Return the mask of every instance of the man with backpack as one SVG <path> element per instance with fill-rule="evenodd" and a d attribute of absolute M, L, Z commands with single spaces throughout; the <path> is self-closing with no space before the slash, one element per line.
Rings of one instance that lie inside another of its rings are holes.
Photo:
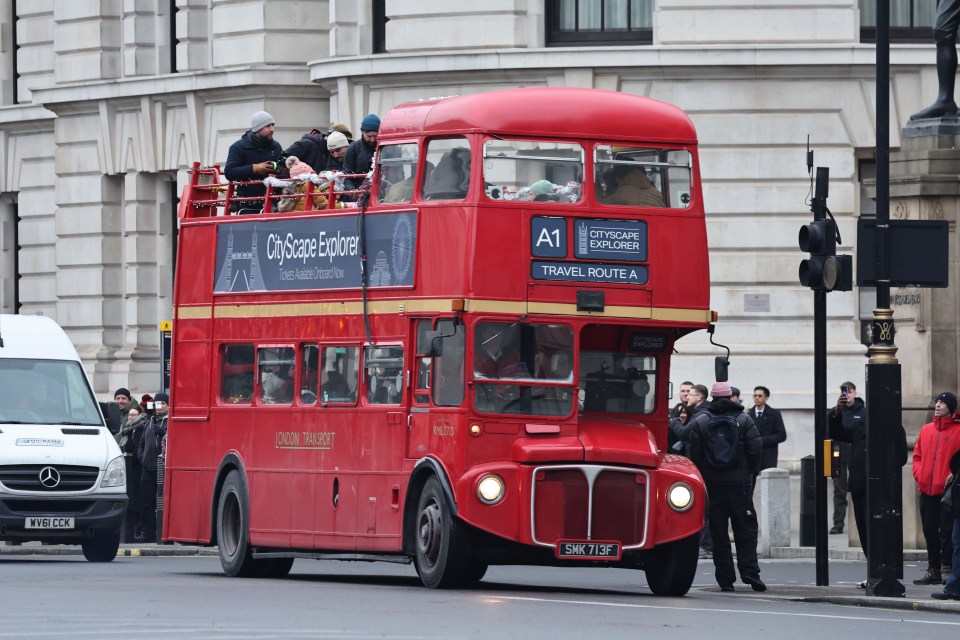
<path fill-rule="evenodd" d="M 702 413 L 694 419 L 689 434 L 689 457 L 701 471 L 709 498 L 708 523 L 713 542 L 713 557 L 716 579 L 723 592 L 734 592 L 735 572 L 727 528 L 732 525 L 737 552 L 737 566 L 742 582 L 751 586 L 754 591 L 765 592 L 766 586 L 761 580 L 757 555 L 758 523 L 752 497 L 753 479 L 760 467 L 762 455 L 762 443 L 756 426 L 740 405 L 730 401 L 731 387 L 725 382 L 717 382 L 712 385 L 711 395 L 714 399 L 708 411 Z"/>

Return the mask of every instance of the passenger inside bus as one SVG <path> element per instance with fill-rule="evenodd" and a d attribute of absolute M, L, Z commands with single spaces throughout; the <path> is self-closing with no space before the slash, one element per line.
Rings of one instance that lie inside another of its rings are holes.
<path fill-rule="evenodd" d="M 602 204 L 631 206 L 654 207 L 665 207 L 662 193 L 654 186 L 643 167 L 619 164 L 602 172 L 597 181 L 597 197 Z"/>
<path fill-rule="evenodd" d="M 325 378 L 322 382 L 322 396 L 325 402 L 353 402 L 353 394 L 342 373 L 335 370 L 325 372 Z"/>
<path fill-rule="evenodd" d="M 271 363 L 262 365 L 261 374 L 261 401 L 266 404 L 287 404 L 292 402 L 293 390 L 291 373 L 288 366 L 275 363 Z"/>
<path fill-rule="evenodd" d="M 471 167 L 471 157 L 469 148 L 456 147 L 445 152 L 436 166 L 426 177 L 423 188 L 423 198 L 432 200 L 453 199 L 457 200 L 466 198 L 469 187 Z"/>

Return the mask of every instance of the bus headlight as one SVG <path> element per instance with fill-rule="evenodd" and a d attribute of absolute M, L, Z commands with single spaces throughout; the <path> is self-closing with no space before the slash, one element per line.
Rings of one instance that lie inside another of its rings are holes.
<path fill-rule="evenodd" d="M 102 488 L 126 486 L 126 479 L 125 462 L 123 456 L 119 456 L 111 461 L 107 466 L 100 487 Z"/>
<path fill-rule="evenodd" d="M 683 482 L 677 482 L 669 487 L 667 494 L 667 501 L 671 508 L 679 512 L 684 512 L 692 507 L 694 499 L 694 494 L 692 488 L 687 484 Z"/>
<path fill-rule="evenodd" d="M 504 483 L 502 479 L 495 475 L 486 475 L 481 478 L 477 484 L 477 493 L 480 500 L 486 504 L 493 505 L 501 501 L 504 495 Z"/>

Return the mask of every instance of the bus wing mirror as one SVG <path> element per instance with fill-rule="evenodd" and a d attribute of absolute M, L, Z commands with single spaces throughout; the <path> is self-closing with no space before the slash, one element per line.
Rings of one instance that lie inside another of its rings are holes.
<path fill-rule="evenodd" d="M 421 337 L 418 347 L 417 357 L 423 357 L 432 358 L 442 356 L 443 348 L 443 337 L 446 337 L 439 331 L 425 331 Z"/>
<path fill-rule="evenodd" d="M 728 381 L 728 375 L 729 359 L 725 356 L 715 356 L 715 380 L 718 382 L 724 382 Z"/>

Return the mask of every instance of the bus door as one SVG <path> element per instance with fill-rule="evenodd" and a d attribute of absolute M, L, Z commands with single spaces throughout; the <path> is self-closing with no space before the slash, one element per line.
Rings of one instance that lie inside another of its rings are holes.
<path fill-rule="evenodd" d="M 443 318 L 438 320 L 416 319 L 413 327 L 416 349 L 410 408 L 407 429 L 407 457 L 417 459 L 433 454 L 444 460 L 452 460 L 456 450 L 455 445 L 457 434 L 463 434 L 461 407 L 465 397 L 464 371 L 465 353 L 465 326 L 457 318 Z M 439 352 L 443 355 L 425 355 Z"/>
<path fill-rule="evenodd" d="M 406 344 L 379 344 L 364 348 L 364 410 L 359 413 L 359 440 L 355 467 L 357 472 L 357 523 L 358 545 L 367 550 L 396 550 L 399 546 L 401 527 L 400 498 L 403 481 L 403 468 L 405 431 L 409 406 L 406 390 L 409 384 L 406 362 Z"/>

